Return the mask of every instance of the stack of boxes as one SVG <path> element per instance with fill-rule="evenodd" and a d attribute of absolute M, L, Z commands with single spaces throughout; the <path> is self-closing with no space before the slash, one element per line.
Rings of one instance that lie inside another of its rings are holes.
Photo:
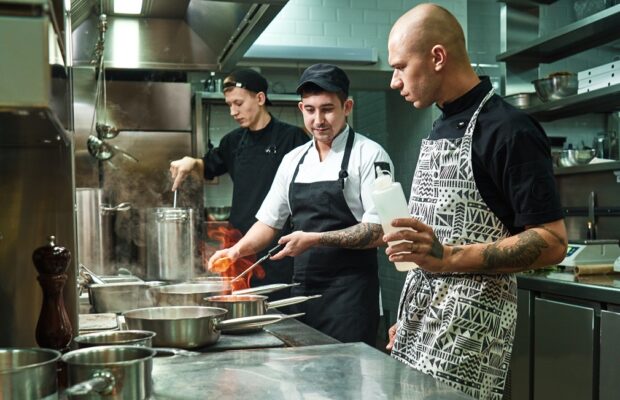
<path fill-rule="evenodd" d="M 582 71 L 578 73 L 578 94 L 584 93 L 614 85 L 620 83 L 620 61 L 615 61 L 610 63 L 586 70 Z"/>

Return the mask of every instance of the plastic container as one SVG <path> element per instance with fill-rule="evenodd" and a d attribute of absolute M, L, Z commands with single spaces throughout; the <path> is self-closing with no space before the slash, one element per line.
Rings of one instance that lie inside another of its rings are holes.
<path fill-rule="evenodd" d="M 409 218 L 410 216 L 402 187 L 399 182 L 394 182 L 390 173 L 377 167 L 377 177 L 374 182 L 372 196 L 385 234 L 404 229 L 391 226 L 392 220 L 398 218 Z M 413 262 L 396 262 L 395 266 L 398 271 L 408 271 L 419 266 Z M 396 244 L 405 241 L 389 242 L 390 245 Z"/>

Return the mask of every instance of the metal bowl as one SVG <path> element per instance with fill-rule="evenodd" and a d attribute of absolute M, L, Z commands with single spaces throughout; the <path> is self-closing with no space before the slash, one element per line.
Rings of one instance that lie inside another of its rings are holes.
<path fill-rule="evenodd" d="M 208 206 L 206 208 L 207 216 L 208 220 L 221 221 L 225 221 L 229 219 L 231 210 L 231 206 Z"/>
<path fill-rule="evenodd" d="M 544 102 L 551 100 L 557 100 L 576 94 L 578 87 L 577 74 L 565 72 L 567 73 L 560 73 L 552 74 L 547 78 L 539 79 L 532 81 L 535 87 L 538 97 Z"/>
<path fill-rule="evenodd" d="M 560 167 L 567 167 L 579 165 L 583 165 L 587 164 L 595 157 L 596 151 L 593 149 L 584 149 L 580 150 L 570 149 L 568 150 L 563 150 L 559 158 L 559 162 L 558 163 Z"/>
<path fill-rule="evenodd" d="M 504 97 L 504 100 L 515 107 L 521 109 L 525 109 L 531 107 L 535 105 L 540 104 L 540 101 L 535 92 L 529 93 L 518 93 L 510 95 Z"/>

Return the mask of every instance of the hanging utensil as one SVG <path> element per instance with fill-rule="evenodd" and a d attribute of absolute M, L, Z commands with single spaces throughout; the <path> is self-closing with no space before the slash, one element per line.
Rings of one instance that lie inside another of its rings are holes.
<path fill-rule="evenodd" d="M 111 145 L 104 140 L 100 139 L 93 135 L 90 135 L 87 140 L 87 146 L 89 153 L 99 160 L 105 161 L 109 160 L 113 157 L 118 153 L 122 154 L 125 157 L 134 162 L 139 162 L 139 160 L 129 153 L 115 145 Z"/>
<path fill-rule="evenodd" d="M 247 274 L 261 263 L 265 261 L 279 251 L 285 246 L 281 244 L 279 244 L 274 247 L 268 251 L 266 255 L 262 257 L 244 271 L 232 280 L 233 281 L 239 280 L 241 278 Z"/>
<path fill-rule="evenodd" d="M 178 207 L 176 206 L 177 202 L 177 191 L 178 189 L 174 191 L 173 202 L 173 208 L 174 208 Z"/>
<path fill-rule="evenodd" d="M 118 135 L 120 131 L 113 125 L 112 125 L 105 123 L 101 123 L 97 122 L 95 126 L 96 131 L 99 138 L 106 139 L 110 139 L 114 138 Z"/>

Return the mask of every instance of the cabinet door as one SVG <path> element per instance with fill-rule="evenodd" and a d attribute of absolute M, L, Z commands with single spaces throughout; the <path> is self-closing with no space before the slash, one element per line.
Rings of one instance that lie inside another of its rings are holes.
<path fill-rule="evenodd" d="M 593 398 L 594 378 L 593 362 L 594 358 L 594 309 L 540 298 L 536 298 L 534 314 L 534 400 L 558 399 L 569 400 L 588 400 Z"/>
<path fill-rule="evenodd" d="M 531 362 L 530 351 L 531 339 L 530 341 L 531 331 L 530 312 L 533 294 L 530 291 L 519 289 L 517 301 L 517 322 L 513 347 L 512 352 L 510 370 L 510 382 L 508 387 L 510 391 L 510 399 L 515 400 L 530 400 L 530 387 L 531 383 L 530 378 Z"/>
<path fill-rule="evenodd" d="M 618 342 L 620 339 L 620 312 L 601 311 L 600 355 L 600 400 L 605 400 L 618 399 L 620 391 L 620 346 Z"/>

